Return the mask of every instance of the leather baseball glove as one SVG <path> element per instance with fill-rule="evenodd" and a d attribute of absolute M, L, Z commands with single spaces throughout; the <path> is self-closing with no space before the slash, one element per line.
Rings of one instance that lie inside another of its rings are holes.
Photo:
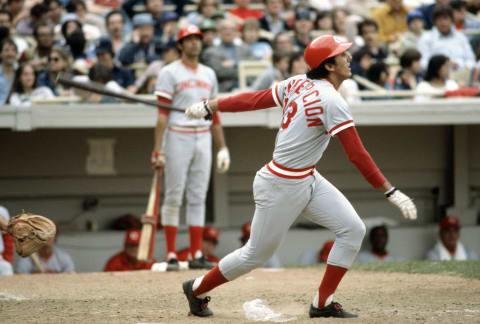
<path fill-rule="evenodd" d="M 56 231 L 56 226 L 51 220 L 43 216 L 26 213 L 22 213 L 10 219 L 8 223 L 7 232 L 14 237 L 16 251 L 20 256 L 25 257 L 30 255 L 47 243 L 47 241 L 55 237 Z"/>

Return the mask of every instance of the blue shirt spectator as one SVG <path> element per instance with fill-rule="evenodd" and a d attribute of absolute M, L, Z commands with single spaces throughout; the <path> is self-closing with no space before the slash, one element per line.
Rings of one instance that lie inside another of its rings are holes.
<path fill-rule="evenodd" d="M 15 43 L 11 38 L 6 38 L 0 45 L 0 56 L 1 60 L 0 71 L 0 104 L 5 104 L 7 98 L 11 88 L 13 81 L 15 73 L 15 69 L 14 67 L 17 60 L 17 47 Z"/>

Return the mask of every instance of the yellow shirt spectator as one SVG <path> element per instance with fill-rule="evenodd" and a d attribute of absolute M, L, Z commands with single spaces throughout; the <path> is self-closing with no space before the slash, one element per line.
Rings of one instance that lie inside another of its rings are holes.
<path fill-rule="evenodd" d="M 386 4 L 378 8 L 373 12 L 372 17 L 377 23 L 379 28 L 379 33 L 378 40 L 381 42 L 394 42 L 398 40 L 400 35 L 407 30 L 407 23 L 406 18 L 407 14 L 410 10 L 409 8 L 403 5 L 402 0 L 387 0 Z"/>

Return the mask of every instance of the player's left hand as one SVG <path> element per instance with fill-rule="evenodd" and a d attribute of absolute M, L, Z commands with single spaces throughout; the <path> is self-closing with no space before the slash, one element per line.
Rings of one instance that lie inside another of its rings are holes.
<path fill-rule="evenodd" d="M 417 217 L 417 211 L 416 207 L 411 198 L 406 195 L 399 190 L 394 188 L 385 194 L 387 198 L 393 205 L 399 208 L 403 215 L 406 219 L 415 220 Z"/>
<path fill-rule="evenodd" d="M 210 108 L 208 104 L 208 99 L 207 101 L 203 101 L 198 103 L 196 103 L 187 108 L 185 112 L 185 116 L 188 118 L 193 119 L 199 119 L 204 118 L 208 120 L 211 120 L 213 115 L 212 109 Z"/>
<path fill-rule="evenodd" d="M 218 151 L 217 156 L 217 172 L 220 173 L 224 173 L 228 171 L 230 163 L 230 158 L 229 151 L 227 147 L 224 147 Z"/>

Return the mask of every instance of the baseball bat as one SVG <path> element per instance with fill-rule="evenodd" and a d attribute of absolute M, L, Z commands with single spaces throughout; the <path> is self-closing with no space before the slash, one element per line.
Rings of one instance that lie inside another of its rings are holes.
<path fill-rule="evenodd" d="M 64 73 L 60 73 L 55 81 L 65 86 L 76 88 L 87 91 L 99 94 L 116 98 L 128 101 L 140 103 L 158 108 L 163 108 L 169 110 L 178 111 L 183 113 L 186 111 L 180 108 L 174 107 L 163 103 L 141 99 L 136 96 L 123 93 L 118 93 L 110 90 L 105 87 L 105 85 L 93 81 L 87 82 L 83 82 L 75 81 L 70 74 Z"/>
<path fill-rule="evenodd" d="M 156 230 L 157 218 L 155 214 L 155 205 L 157 201 L 157 193 L 159 176 L 162 172 L 164 168 L 159 168 L 154 171 L 151 188 L 150 192 L 146 211 L 145 215 L 154 219 L 154 224 L 145 222 L 142 227 L 142 228 L 139 246 L 137 254 L 137 259 L 143 261 L 150 261 L 153 253 L 152 245 L 151 243 L 152 237 L 152 233 Z"/>
<path fill-rule="evenodd" d="M 38 268 L 41 273 L 45 273 L 45 270 L 42 265 L 39 258 L 37 253 L 35 252 L 31 254 L 30 257 L 34 263 L 37 268 Z"/>

